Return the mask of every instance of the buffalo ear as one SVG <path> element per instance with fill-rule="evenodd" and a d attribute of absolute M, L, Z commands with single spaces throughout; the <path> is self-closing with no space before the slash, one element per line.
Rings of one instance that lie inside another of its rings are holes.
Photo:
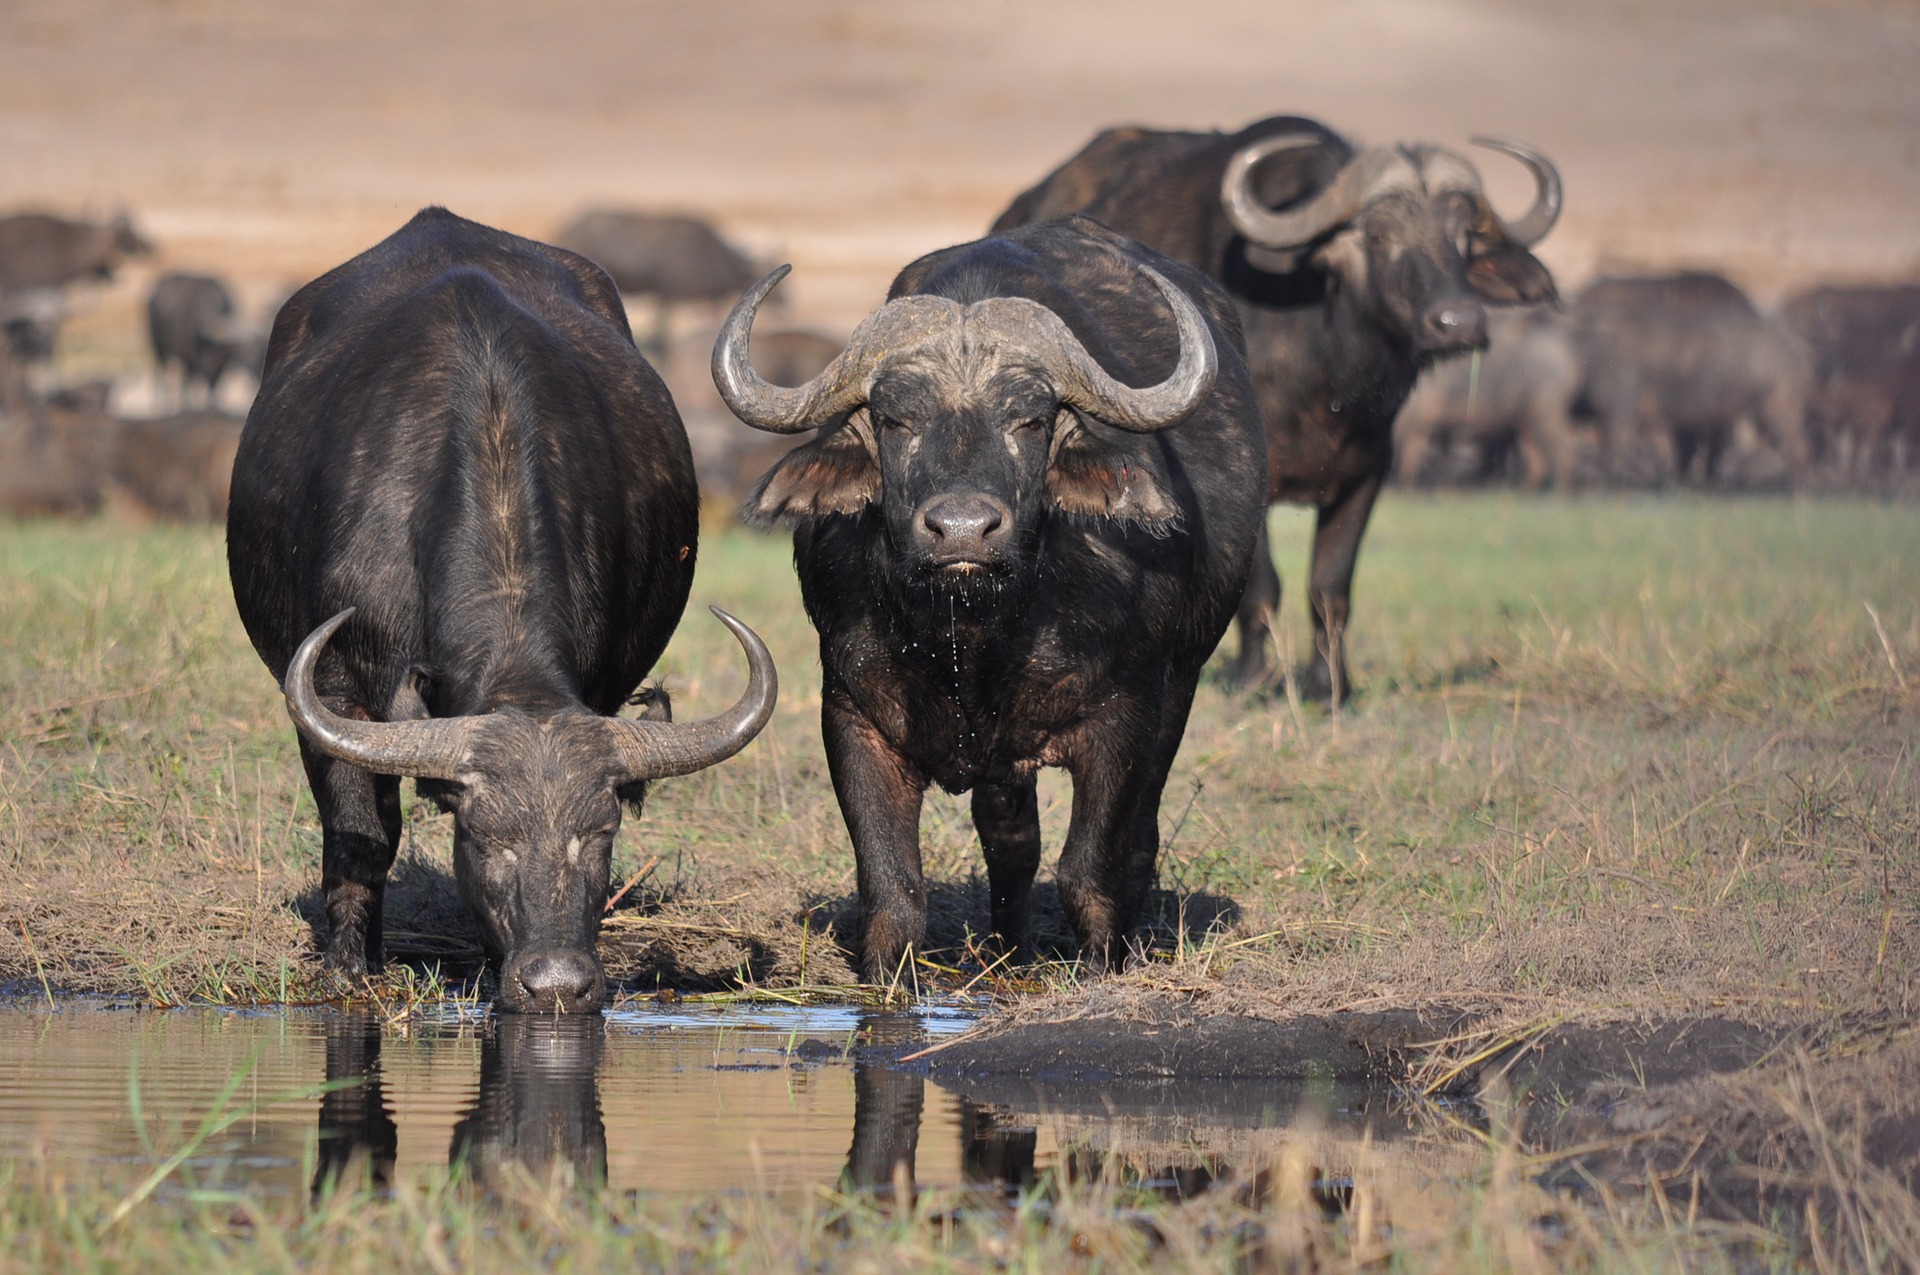
<path fill-rule="evenodd" d="M 1557 292 L 1550 271 L 1527 249 L 1508 244 L 1473 257 L 1468 264 L 1467 274 L 1469 285 L 1484 298 L 1495 303 L 1537 303 L 1557 300 Z"/>
<path fill-rule="evenodd" d="M 1160 533 L 1170 528 L 1179 521 L 1179 509 L 1167 492 L 1166 485 L 1144 456 L 1093 436 L 1071 413 L 1065 413 L 1057 430 L 1046 474 L 1046 492 L 1053 504 L 1064 512 L 1116 519 Z"/>
<path fill-rule="evenodd" d="M 743 505 L 742 518 L 749 526 L 765 527 L 832 515 L 857 513 L 878 498 L 881 474 L 872 452 L 859 431 L 849 425 L 831 430 L 814 441 L 795 448 L 773 465 Z"/>

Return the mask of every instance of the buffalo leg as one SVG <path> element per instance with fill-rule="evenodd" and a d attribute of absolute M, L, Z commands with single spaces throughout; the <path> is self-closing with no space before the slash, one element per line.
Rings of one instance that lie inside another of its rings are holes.
<path fill-rule="evenodd" d="M 373 774 L 314 750 L 301 740 L 301 754 L 323 827 L 322 885 L 330 930 L 324 957 L 325 966 L 353 978 L 378 973 L 383 965 L 382 913 L 386 880 L 398 848 L 401 826 L 398 777 Z"/>
<path fill-rule="evenodd" d="M 1230 684 L 1245 689 L 1263 687 L 1274 672 L 1270 651 L 1271 624 L 1281 599 L 1281 581 L 1273 563 L 1268 539 L 1267 522 L 1264 516 L 1260 520 L 1247 581 L 1236 618 L 1240 641 L 1240 653 L 1229 675 Z"/>
<path fill-rule="evenodd" d="M 1030 924 L 1032 886 L 1042 854 L 1035 778 L 1031 775 L 1003 784 L 984 784 L 975 789 L 972 800 L 972 814 L 987 862 L 993 930 L 1001 943 L 1017 962 L 1031 959 Z"/>
<path fill-rule="evenodd" d="M 909 949 L 923 942 L 927 907 L 919 844 L 919 818 L 927 781 L 883 739 L 866 718 L 830 692 L 823 703 L 823 737 L 832 783 L 855 850 L 860 916 L 861 969 L 868 983 L 889 983 Z"/>
<path fill-rule="evenodd" d="M 1143 807 L 1151 805 L 1156 822 L 1158 797 L 1166 775 L 1155 746 L 1159 730 L 1115 730 L 1110 728 L 1068 764 L 1073 783 L 1073 804 L 1069 829 L 1056 872 L 1062 902 L 1077 934 L 1081 961 L 1096 973 L 1118 965 L 1122 955 L 1119 947 L 1135 919 L 1134 874 L 1144 848 L 1137 820 Z M 1107 722 L 1136 713 L 1150 721 L 1158 717 L 1150 707 L 1122 706 Z M 1156 841 L 1146 860 L 1158 852 Z"/>
<path fill-rule="evenodd" d="M 1337 708 L 1350 692 L 1345 657 L 1345 638 L 1349 620 L 1351 585 L 1361 541 L 1381 486 L 1382 474 L 1376 471 L 1318 511 L 1313 547 L 1309 594 L 1313 622 L 1315 657 L 1302 679 L 1302 691 L 1309 699 L 1328 700 Z"/>
<path fill-rule="evenodd" d="M 1160 843 L 1159 815 L 1165 786 L 1185 731 L 1198 678 L 1195 673 L 1168 687 L 1162 702 L 1159 728 L 1148 765 L 1144 769 L 1136 794 L 1128 852 L 1123 936 L 1143 920 L 1154 880 Z"/>

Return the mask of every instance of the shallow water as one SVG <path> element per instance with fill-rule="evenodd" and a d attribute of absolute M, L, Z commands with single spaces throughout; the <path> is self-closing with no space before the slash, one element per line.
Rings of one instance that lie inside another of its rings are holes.
<path fill-rule="evenodd" d="M 1029 1080 L 939 1081 L 873 1060 L 879 1046 L 922 1048 L 967 1027 L 970 1017 L 958 1009 L 884 1015 L 847 1008 L 631 1007 L 588 1018 L 446 1016 L 386 1023 L 367 1011 L 135 1010 L 65 1004 L 56 1012 L 16 1005 L 0 1009 L 0 1158 L 41 1161 L 54 1172 L 132 1184 L 189 1142 L 209 1113 L 237 1117 L 193 1149 L 172 1189 L 227 1187 L 274 1194 L 306 1192 L 331 1172 L 391 1182 L 438 1173 L 458 1159 L 484 1182 L 509 1168 L 564 1173 L 623 1192 L 798 1191 L 840 1185 L 891 1187 L 902 1172 L 915 1184 L 1024 1186 L 1051 1169 L 1068 1178 L 1114 1177 L 1181 1193 L 1275 1156 L 1289 1139 L 1314 1138 L 1316 1163 L 1337 1163 L 1340 1144 L 1376 1145 L 1407 1129 L 1391 1093 L 1268 1082 L 1050 1084 Z"/>

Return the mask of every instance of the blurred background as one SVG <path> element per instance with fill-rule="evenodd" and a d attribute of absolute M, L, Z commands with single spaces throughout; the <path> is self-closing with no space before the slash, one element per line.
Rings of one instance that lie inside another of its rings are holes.
<path fill-rule="evenodd" d="M 11 0 L 0 12 L 0 213 L 41 212 L 115 232 L 97 269 L 35 288 L 0 277 L 13 387 L 0 409 L 16 424 L 46 409 L 130 420 L 245 411 L 271 312 L 294 287 L 379 240 L 428 202 L 530 236 L 555 239 L 585 210 L 694 214 L 751 269 L 793 261 L 782 325 L 801 336 L 787 355 L 796 376 L 879 301 L 894 270 L 925 251 L 978 236 L 1006 203 L 1107 125 L 1234 129 L 1268 113 L 1307 113 L 1362 143 L 1425 140 L 1460 150 L 1475 132 L 1520 137 L 1550 154 L 1566 178 L 1566 214 L 1540 251 L 1570 299 L 1595 275 L 1705 268 L 1724 274 L 1768 310 L 1816 283 L 1879 284 L 1920 278 L 1920 5 L 1862 0 L 1351 0 L 1338 4 L 1264 0 L 846 3 L 583 3 L 576 0 L 343 0 L 322 4 L 227 0 Z M 673 384 L 709 470 L 728 452 L 705 368 L 706 339 L 729 297 L 633 292 L 634 325 Z M 99 502 L 50 478 L 26 491 L 20 469 L 136 468 L 154 445 L 122 443 L 66 420 L 82 462 L 40 451 L 16 463 L 5 503 L 21 512 Z M 198 470 L 139 500 L 189 515 L 214 511 L 224 494 L 188 490 L 220 471 L 221 432 L 204 422 L 195 442 L 169 436 L 160 452 L 192 452 Z M 214 279 L 171 297 L 203 355 L 156 349 L 148 307 L 158 281 L 176 275 Z M 1525 208 L 1532 183 L 1520 165 L 1476 154 L 1496 207 Z M 1443 449 L 1422 480 L 1528 475 Z"/>

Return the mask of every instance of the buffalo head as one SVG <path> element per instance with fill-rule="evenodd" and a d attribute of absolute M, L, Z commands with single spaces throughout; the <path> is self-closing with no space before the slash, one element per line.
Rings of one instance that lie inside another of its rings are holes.
<path fill-rule="evenodd" d="M 504 1010 L 581 1012 L 599 1008 L 605 983 L 594 949 L 608 895 L 612 842 L 621 822 L 622 798 L 636 798 L 646 780 L 695 772 L 730 757 L 753 739 L 770 718 L 778 689 L 774 663 L 765 645 L 748 627 L 716 608 L 714 612 L 747 650 L 751 679 L 739 702 L 718 717 L 692 723 L 603 717 L 579 705 L 537 715 L 509 707 L 471 716 L 429 719 L 422 697 L 409 683 L 397 696 L 386 722 L 340 716 L 325 706 L 314 686 L 314 668 L 329 638 L 354 614 L 350 608 L 317 627 L 299 647 L 284 678 L 288 712 L 310 747 L 375 773 L 416 776 L 426 792 L 455 815 L 454 875 L 501 976 L 497 1006 Z"/>
<path fill-rule="evenodd" d="M 969 304 L 930 294 L 899 297 L 862 321 L 846 350 L 817 378 L 792 390 L 769 385 L 753 371 L 746 351 L 756 307 L 789 269 L 783 266 L 751 289 L 733 310 L 714 347 L 714 381 L 733 413 L 755 428 L 787 433 L 831 426 L 773 466 L 747 503 L 746 517 L 759 525 L 880 509 L 895 565 L 908 576 L 937 586 L 1025 580 L 1040 529 L 1052 509 L 1164 529 L 1178 517 L 1166 478 L 1155 474 L 1151 458 L 1096 430 L 1091 422 L 1138 434 L 1153 432 L 1185 420 L 1208 395 L 1218 360 L 1207 324 L 1192 300 L 1150 268 L 1141 267 L 1168 305 L 1179 343 L 1178 365 L 1160 385 L 1132 388 L 1106 372 L 1056 312 L 1028 298 L 992 297 Z"/>
<path fill-rule="evenodd" d="M 1290 269 L 1304 256 L 1313 260 L 1419 352 L 1438 355 L 1480 348 L 1486 344 L 1485 301 L 1504 303 L 1547 301 L 1555 295 L 1550 273 L 1527 249 L 1546 235 L 1560 215 L 1561 186 L 1558 172 L 1544 155 L 1520 143 L 1477 137 L 1474 144 L 1508 154 L 1529 166 L 1538 190 L 1532 207 L 1515 222 L 1503 222 L 1486 198 L 1476 168 L 1464 157 L 1431 145 L 1371 148 L 1353 156 L 1318 194 L 1281 212 L 1268 207 L 1255 194 L 1255 170 L 1275 155 L 1321 145 L 1321 133 L 1287 133 L 1268 137 L 1240 149 L 1227 165 L 1220 194 L 1229 220 L 1250 245 L 1249 260 L 1258 267 Z"/>

